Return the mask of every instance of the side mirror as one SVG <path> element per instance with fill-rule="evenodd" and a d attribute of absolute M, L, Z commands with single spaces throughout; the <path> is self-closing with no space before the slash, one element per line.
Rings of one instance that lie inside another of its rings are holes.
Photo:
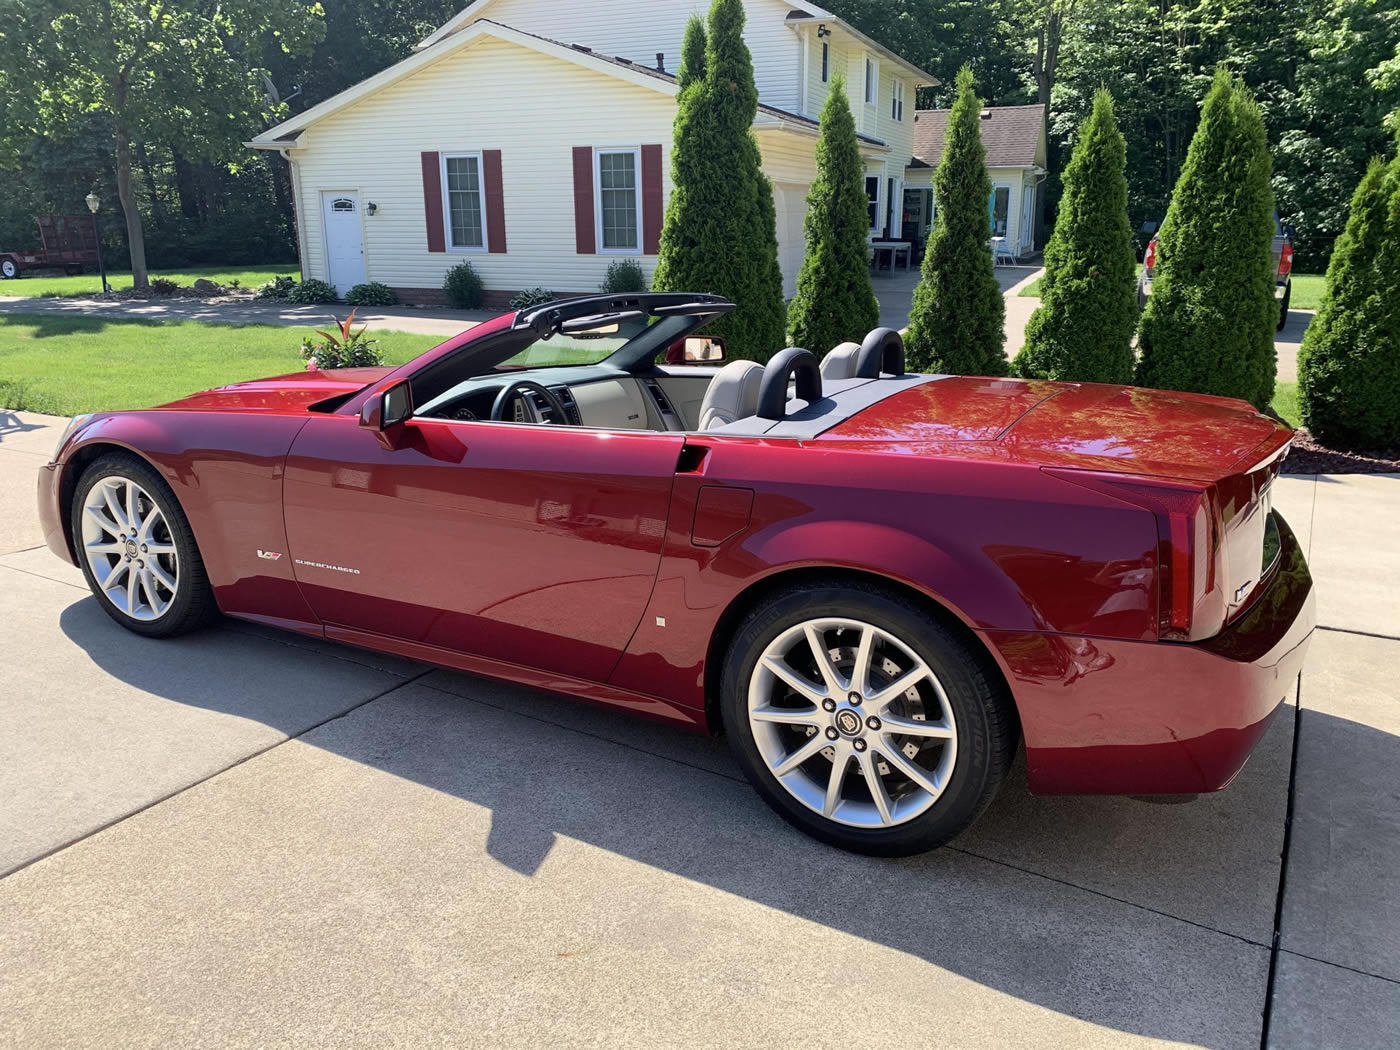
<path fill-rule="evenodd" d="M 688 364 L 718 364 L 726 361 L 725 341 L 719 336 L 702 336 L 685 337 L 681 363 Z"/>
<path fill-rule="evenodd" d="M 392 386 L 370 397 L 361 408 L 359 426 L 377 431 L 386 447 L 394 447 L 394 442 L 388 439 L 388 433 L 412 416 L 412 401 L 411 390 L 408 380 L 402 380 Z"/>

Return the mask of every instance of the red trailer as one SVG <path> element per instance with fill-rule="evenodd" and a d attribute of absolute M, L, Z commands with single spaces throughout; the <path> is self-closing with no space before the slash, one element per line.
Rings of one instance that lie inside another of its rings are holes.
<path fill-rule="evenodd" d="M 60 268 L 71 274 L 81 273 L 85 267 L 98 265 L 98 244 L 92 215 L 51 215 L 36 217 L 43 247 L 37 251 L 13 251 L 0 249 L 0 277 L 7 279 L 19 277 L 25 269 Z"/>

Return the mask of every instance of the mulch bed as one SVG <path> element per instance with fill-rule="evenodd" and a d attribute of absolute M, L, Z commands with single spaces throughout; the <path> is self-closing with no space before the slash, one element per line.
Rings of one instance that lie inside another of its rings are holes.
<path fill-rule="evenodd" d="M 1282 468 L 1283 474 L 1355 474 L 1400 473 L 1400 448 L 1374 450 L 1342 451 L 1326 448 L 1317 443 L 1306 429 L 1298 429 Z"/>

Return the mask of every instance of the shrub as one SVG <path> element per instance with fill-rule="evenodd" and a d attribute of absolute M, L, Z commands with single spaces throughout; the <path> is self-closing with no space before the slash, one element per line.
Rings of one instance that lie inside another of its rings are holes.
<path fill-rule="evenodd" d="M 509 306 L 513 309 L 522 309 L 552 301 L 557 297 L 553 291 L 539 287 L 518 291 L 509 301 Z"/>
<path fill-rule="evenodd" d="M 308 279 L 297 284 L 288 292 L 287 299 L 290 303 L 302 305 L 330 303 L 338 301 L 337 289 L 325 282 L 317 279 Z"/>
<path fill-rule="evenodd" d="M 1387 164 L 1374 159 L 1352 198 L 1346 227 L 1338 239 L 1327 271 L 1324 298 L 1304 337 L 1298 360 L 1299 389 L 1303 422 L 1322 444 L 1342 447 L 1383 448 L 1400 446 L 1400 315 L 1400 155 Z"/>
<path fill-rule="evenodd" d="M 343 322 L 338 322 L 339 336 L 318 329 L 315 334 L 322 337 L 318 342 L 307 337 L 302 339 L 301 354 L 308 370 L 324 370 L 338 368 L 375 366 L 383 364 L 383 357 L 378 348 L 378 339 L 364 339 L 366 325 L 357 330 L 351 329 L 356 312 L 353 310 Z"/>
<path fill-rule="evenodd" d="M 149 280 L 149 288 L 151 292 L 157 295 L 166 296 L 172 295 L 178 291 L 180 287 L 176 281 L 162 277 L 159 277 Z"/>
<path fill-rule="evenodd" d="M 1276 367 L 1274 333 L 1279 314 L 1274 295 L 1274 209 L 1270 178 L 1270 155 L 1261 109 L 1243 86 L 1221 68 L 1207 96 L 1157 242 L 1157 260 L 1152 292 L 1139 324 L 1139 385 L 1241 398 L 1264 410 L 1272 399 Z"/>
<path fill-rule="evenodd" d="M 288 275 L 277 276 L 261 285 L 255 293 L 255 299 L 262 300 L 286 301 L 297 284 L 296 280 Z"/>
<path fill-rule="evenodd" d="M 369 282 L 355 285 L 346 294 L 344 298 L 346 303 L 353 306 L 389 306 L 398 304 L 397 296 L 391 287 L 379 282 Z"/>
<path fill-rule="evenodd" d="M 820 129 L 816 152 L 816 178 L 809 191 L 804 225 L 805 257 L 797 279 L 796 295 L 789 308 L 789 344 L 805 347 L 820 355 L 846 340 L 859 341 L 879 324 L 879 307 L 870 282 L 867 201 L 860 148 L 842 77 L 836 75 L 820 115 Z"/>
<path fill-rule="evenodd" d="M 1112 97 L 1102 88 L 1094 96 L 1092 113 L 1082 126 L 1065 174 L 1057 220 L 1045 254 L 1045 274 L 1041 287 L 1041 303 L 1027 323 L 1025 345 L 1012 365 L 1024 377 L 1123 384 L 1132 382 L 1134 359 L 1131 343 L 1137 322 L 1135 257 L 1127 210 L 1126 152 L 1124 140 L 1114 120 Z"/>
<path fill-rule="evenodd" d="M 482 302 L 484 287 L 481 279 L 469 262 L 464 260 L 451 268 L 444 278 L 443 289 L 449 306 L 460 309 L 472 309 L 479 308 Z"/>
<path fill-rule="evenodd" d="M 751 127 L 757 112 L 758 97 L 750 53 L 742 37 L 745 15 L 742 0 L 714 0 L 709 12 L 708 29 L 695 17 L 688 23 L 683 41 L 677 112 L 673 128 L 672 173 L 673 187 L 666 212 L 653 286 L 656 290 L 714 292 L 735 301 L 737 309 L 707 327 L 708 332 L 725 337 L 729 357 L 765 360 L 782 347 L 786 326 L 786 308 L 777 253 L 776 224 L 771 185 L 761 169 L 761 157 Z"/>
<path fill-rule="evenodd" d="M 642 292 L 647 289 L 645 276 L 639 263 L 632 259 L 620 259 L 612 262 L 608 267 L 604 281 L 600 286 L 600 291 L 607 293 L 627 293 Z"/>
<path fill-rule="evenodd" d="M 957 97 L 949 116 L 943 154 L 933 180 L 937 201 L 936 220 L 921 266 L 921 278 L 916 287 L 905 342 L 911 369 L 959 374 L 1004 375 L 1007 365 L 1004 350 L 1004 300 L 995 276 L 989 242 L 988 201 L 992 192 L 980 136 L 981 100 L 976 96 L 970 67 L 964 66 L 956 77 Z"/>

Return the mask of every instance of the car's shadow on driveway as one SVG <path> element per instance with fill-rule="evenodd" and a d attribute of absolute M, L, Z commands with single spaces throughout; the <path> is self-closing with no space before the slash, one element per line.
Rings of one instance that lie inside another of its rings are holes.
<path fill-rule="evenodd" d="M 948 849 L 906 860 L 876 860 L 831 850 L 790 829 L 762 805 L 727 756 L 723 743 L 545 694 L 455 673 L 435 671 L 305 733 L 300 742 L 471 804 L 439 833 L 459 840 L 461 886 L 437 886 L 434 892 L 471 894 L 486 856 L 520 874 L 535 875 L 563 837 L 922 959 L 985 986 L 1096 1025 L 1216 1048 L 1257 1043 L 1277 889 L 1293 722 L 1292 707 L 1275 721 L 1250 765 L 1229 791 L 1184 806 L 1158 806 L 1117 798 L 1033 799 L 1019 764 L 980 823 Z M 63 609 L 62 632 L 107 673 L 149 694 L 298 731 L 291 698 L 250 694 L 238 679 L 201 675 L 200 654 L 212 642 L 246 632 L 240 624 L 160 644 L 129 637 L 86 597 Z M 361 792 L 353 805 L 335 798 L 319 813 L 353 864 L 356 851 L 411 858 L 416 850 Z M 1400 740 L 1384 737 L 1394 768 L 1400 768 Z M 646 910 L 653 903 L 640 896 L 623 906 Z"/>

